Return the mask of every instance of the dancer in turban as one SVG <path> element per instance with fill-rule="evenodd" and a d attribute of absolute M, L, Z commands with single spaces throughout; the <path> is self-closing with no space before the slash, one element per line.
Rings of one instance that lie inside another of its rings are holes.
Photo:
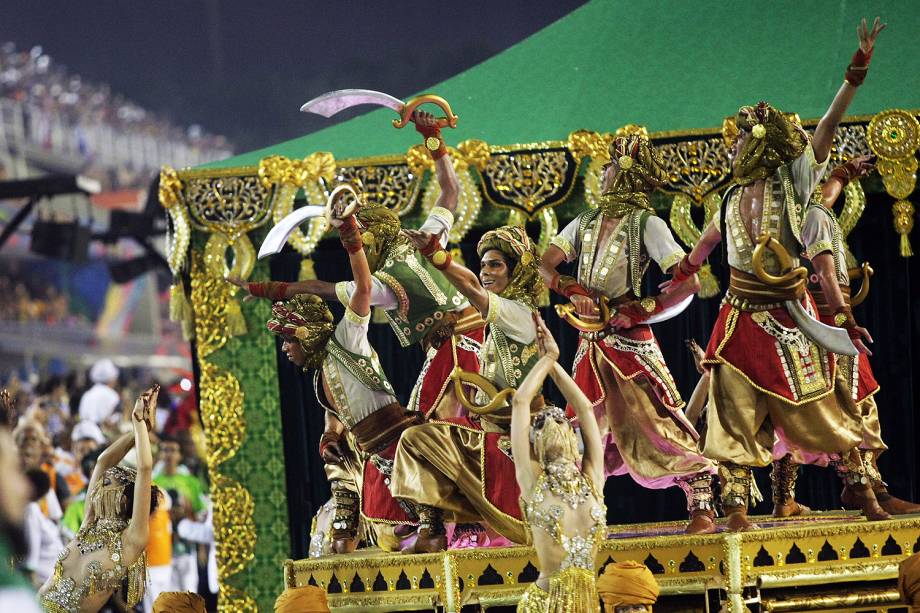
<path fill-rule="evenodd" d="M 487 388 L 498 396 L 489 397 L 481 388 L 469 406 L 471 413 L 466 417 L 437 420 L 409 429 L 403 436 L 396 454 L 391 489 L 394 496 L 426 510 L 431 515 L 421 516 L 416 551 L 436 551 L 445 548 L 443 518 L 458 522 L 485 522 L 498 533 L 514 542 L 525 543 L 528 537 L 518 502 L 519 492 L 514 476 L 514 464 L 511 458 L 509 432 L 511 408 L 505 390 L 515 389 L 537 361 L 536 334 L 532 319 L 542 285 L 538 273 L 534 245 L 521 226 L 504 226 L 484 234 L 476 248 L 482 261 L 479 277 L 455 261 L 441 245 L 440 237 L 422 232 L 405 231 L 419 250 L 483 315 L 487 324 L 487 336 L 480 355 L 481 373 Z M 542 396 L 535 396 L 534 410 L 542 409 Z"/>
<path fill-rule="evenodd" d="M 686 495 L 689 516 L 688 533 L 712 533 L 715 529 L 711 480 L 717 466 L 698 451 L 698 434 L 680 411 L 684 404 L 651 327 L 643 323 L 657 313 L 681 301 L 699 288 L 695 274 L 659 296 L 641 298 L 641 282 L 650 259 L 656 261 L 663 272 L 671 272 L 684 255 L 664 221 L 655 215 L 648 195 L 666 179 L 663 161 L 645 136 L 616 137 L 609 147 L 611 161 L 604 169 L 602 198 L 598 208 L 582 213 L 556 237 L 542 258 L 541 273 L 552 289 L 569 299 L 578 315 L 597 319 L 599 300 L 610 306 L 611 318 L 597 331 L 582 331 L 573 367 L 577 384 L 603 413 L 602 429 L 607 435 L 607 475 L 629 474 L 641 486 L 657 489 L 678 485 Z M 559 273 L 556 268 L 564 261 L 577 263 L 577 279 Z"/>

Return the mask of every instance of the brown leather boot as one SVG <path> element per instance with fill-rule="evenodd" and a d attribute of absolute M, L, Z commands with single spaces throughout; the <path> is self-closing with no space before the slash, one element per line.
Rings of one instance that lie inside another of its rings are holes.
<path fill-rule="evenodd" d="M 891 495 L 885 488 L 880 489 L 874 489 L 875 496 L 880 506 L 887 512 L 892 515 L 899 515 L 920 513 L 920 504 L 914 503 L 900 499 Z"/>
<path fill-rule="evenodd" d="M 359 505 L 358 493 L 350 488 L 354 485 L 336 480 L 331 485 L 334 507 L 330 548 L 332 552 L 337 554 L 353 552 L 357 548 L 358 542 L 357 536 Z"/>
<path fill-rule="evenodd" d="M 871 485 L 871 463 L 867 463 L 858 449 L 854 449 L 840 455 L 838 459 L 833 459 L 831 463 L 844 483 L 844 488 L 841 494 L 841 502 L 845 508 L 857 510 L 861 510 L 866 518 L 871 521 L 890 519 L 890 515 L 880 506 Z"/>
<path fill-rule="evenodd" d="M 727 519 L 726 526 L 728 530 L 734 532 L 750 530 L 756 527 L 749 522 L 747 517 L 748 501 L 752 498 L 753 484 L 751 467 L 728 463 L 721 463 L 718 468 L 718 472 L 721 483 L 721 498 L 723 511 Z"/>
<path fill-rule="evenodd" d="M 860 450 L 870 483 L 880 506 L 887 512 L 892 515 L 898 515 L 920 513 L 920 505 L 894 497 L 888 492 L 887 485 L 884 481 L 878 468 L 877 459 L 879 452 L 875 450 Z"/>
<path fill-rule="evenodd" d="M 433 553 L 446 550 L 447 546 L 446 534 L 443 533 L 439 534 L 433 532 L 428 528 L 420 528 L 417 539 L 413 545 L 403 550 L 403 553 Z"/>
<path fill-rule="evenodd" d="M 747 514 L 747 505 L 729 506 L 723 505 L 723 510 L 726 517 L 726 528 L 732 532 L 747 531 L 756 528 L 753 524 L 748 521 Z"/>
<path fill-rule="evenodd" d="M 716 532 L 714 505 L 712 489 L 712 474 L 705 472 L 679 478 L 676 483 L 686 495 L 690 520 L 685 530 L 685 534 L 710 534 Z"/>
<path fill-rule="evenodd" d="M 690 520 L 685 530 L 685 534 L 712 534 L 716 532 L 715 516 L 714 512 L 710 510 L 699 509 L 693 511 L 690 517 Z"/>
<path fill-rule="evenodd" d="M 419 527 L 417 539 L 413 545 L 404 549 L 402 553 L 432 553 L 446 550 L 447 546 L 446 532 L 443 522 L 443 512 L 439 509 L 424 505 L 417 505 L 416 509 L 419 519 Z"/>
<path fill-rule="evenodd" d="M 773 516 L 778 518 L 795 516 L 799 516 L 811 512 L 810 508 L 797 502 L 794 497 L 799 465 L 791 460 L 791 456 L 787 455 L 779 460 L 774 461 L 771 474 L 771 485 L 774 505 Z"/>
<path fill-rule="evenodd" d="M 847 483 L 844 488 L 841 494 L 841 502 L 845 508 L 855 510 L 860 510 L 869 521 L 876 521 L 890 519 L 891 517 L 885 509 L 881 507 L 871 487 L 866 484 L 855 484 Z"/>

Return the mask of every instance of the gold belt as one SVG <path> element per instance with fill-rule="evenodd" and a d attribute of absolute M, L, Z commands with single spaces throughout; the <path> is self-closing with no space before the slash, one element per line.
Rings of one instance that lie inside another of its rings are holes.
<path fill-rule="evenodd" d="M 739 310 L 750 311 L 763 311 L 781 307 L 784 301 L 800 299 L 803 290 L 801 283 L 797 280 L 786 285 L 769 285 L 762 282 L 757 277 L 734 268 L 730 268 L 730 275 L 729 288 L 724 301 Z"/>
<path fill-rule="evenodd" d="M 616 330 L 609 324 L 603 329 L 595 332 L 579 331 L 579 336 L 591 342 L 597 342 L 616 332 Z M 636 299 L 630 291 L 620 296 L 607 299 L 608 306 L 613 310 L 618 306 Z M 599 299 L 603 300 L 604 296 Z"/>
<path fill-rule="evenodd" d="M 492 413 L 484 414 L 479 415 L 479 419 L 496 425 L 506 431 L 510 428 L 511 420 L 511 410 L 510 405 Z M 545 400 L 542 394 L 537 394 L 530 403 L 530 410 L 531 416 L 542 410 L 545 406 Z"/>

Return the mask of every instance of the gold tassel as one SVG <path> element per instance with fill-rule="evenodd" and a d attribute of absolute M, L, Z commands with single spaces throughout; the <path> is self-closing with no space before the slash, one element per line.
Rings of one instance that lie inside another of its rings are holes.
<path fill-rule="evenodd" d="M 316 280 L 317 278 L 315 271 L 314 263 L 311 257 L 302 258 L 299 274 L 297 279 L 301 281 L 310 280 Z"/>
<path fill-rule="evenodd" d="M 169 316 L 171 321 L 177 322 L 181 322 L 191 317 L 191 309 L 188 298 L 185 294 L 183 285 L 180 280 L 171 284 L 170 291 Z"/>
<path fill-rule="evenodd" d="M 91 504 L 97 519 L 113 519 L 121 517 L 123 496 L 125 491 L 125 487 L 105 487 L 99 484 L 91 498 Z"/>
<path fill-rule="evenodd" d="M 711 266 L 706 262 L 701 268 L 699 272 L 699 279 L 701 287 L 699 294 L 699 298 L 709 298 L 721 295 L 719 283 L 712 271 Z"/>
<path fill-rule="evenodd" d="M 909 238 L 909 234 L 912 230 L 914 225 L 914 206 L 910 201 L 904 200 L 897 200 L 892 207 L 893 219 L 893 224 L 896 231 L 900 236 L 900 255 L 903 257 L 912 257 L 913 253 Z"/>
<path fill-rule="evenodd" d="M 910 257 L 914 255 L 910 242 L 909 238 L 907 234 L 902 234 L 900 237 L 900 255 L 903 257 Z"/>
<path fill-rule="evenodd" d="M 226 315 L 227 317 L 227 327 L 228 331 L 231 336 L 244 336 L 247 332 L 246 322 L 239 303 L 235 298 L 228 299 Z"/>

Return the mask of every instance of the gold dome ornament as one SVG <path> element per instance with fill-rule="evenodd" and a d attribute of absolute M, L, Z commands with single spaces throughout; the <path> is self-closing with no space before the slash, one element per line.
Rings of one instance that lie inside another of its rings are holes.
<path fill-rule="evenodd" d="M 754 138 L 761 139 L 766 135 L 766 128 L 761 124 L 755 124 L 752 129 L 752 135 Z"/>
<path fill-rule="evenodd" d="M 920 146 L 920 124 L 912 113 L 899 109 L 890 109 L 877 114 L 869 123 L 866 134 L 869 147 L 878 157 L 877 168 L 881 176 L 887 193 L 897 200 L 893 205 L 894 226 L 896 231 L 900 236 L 900 253 L 904 258 L 913 255 L 909 240 L 909 234 L 913 227 L 914 207 L 907 199 L 915 188 L 918 163 L 915 153 Z"/>
<path fill-rule="evenodd" d="M 431 258 L 432 263 L 437 267 L 443 266 L 447 261 L 448 255 L 447 251 L 441 249 L 433 254 Z"/>
<path fill-rule="evenodd" d="M 430 136 L 426 138 L 425 143 L 426 148 L 431 151 L 436 151 L 440 148 L 441 144 L 441 140 L 434 136 Z"/>
<path fill-rule="evenodd" d="M 657 306 L 657 303 L 655 299 L 651 297 L 647 297 L 640 300 L 640 305 L 645 312 L 650 314 L 654 313 Z"/>
<path fill-rule="evenodd" d="M 633 158 L 627 155 L 623 155 L 618 158 L 618 164 L 621 170 L 628 170 L 632 167 L 634 162 Z"/>

